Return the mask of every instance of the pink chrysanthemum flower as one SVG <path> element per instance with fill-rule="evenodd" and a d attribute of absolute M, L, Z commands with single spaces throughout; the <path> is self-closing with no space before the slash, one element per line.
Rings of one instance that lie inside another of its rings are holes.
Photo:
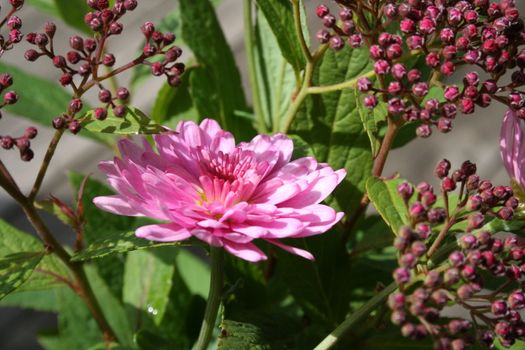
<path fill-rule="evenodd" d="M 179 123 L 175 132 L 155 135 L 157 154 L 145 140 L 142 148 L 128 140 L 120 140 L 119 147 L 122 158 L 100 163 L 100 169 L 107 174 L 109 183 L 119 194 L 112 196 L 97 197 L 93 200 L 98 207 L 115 214 L 131 216 L 146 216 L 167 222 L 162 224 L 144 226 L 136 229 L 136 235 L 146 239 L 165 242 L 185 240 L 193 236 L 215 247 L 222 247 L 230 253 L 246 260 L 255 262 L 268 258 L 252 241 L 260 239 L 308 259 L 314 259 L 309 252 L 283 244 L 279 239 L 306 237 L 324 233 L 342 218 L 343 213 L 339 213 L 330 207 L 319 203 L 325 199 L 343 179 L 346 173 L 343 169 L 336 171 L 310 157 L 290 161 L 293 148 L 293 142 L 282 133 L 273 136 L 259 135 L 249 142 L 236 145 L 232 134 L 221 129 L 216 121 L 208 119 L 199 124 L 184 121 Z"/>
<path fill-rule="evenodd" d="M 506 169 L 510 177 L 525 189 L 525 145 L 523 132 L 520 119 L 517 117 L 513 111 L 509 110 L 506 114 L 504 118 L 501 130 L 500 145 L 500 152 Z"/>

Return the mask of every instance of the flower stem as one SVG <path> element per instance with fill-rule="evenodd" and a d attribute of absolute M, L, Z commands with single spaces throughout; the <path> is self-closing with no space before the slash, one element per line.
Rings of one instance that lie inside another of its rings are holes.
<path fill-rule="evenodd" d="M 395 283 L 391 283 L 378 294 L 373 297 L 364 305 L 346 319 L 333 331 L 314 348 L 314 350 L 324 350 L 331 349 L 355 324 L 360 322 L 366 317 L 375 309 L 384 303 L 390 294 L 396 290 L 397 286 Z"/>
<path fill-rule="evenodd" d="M 245 30 L 244 41 L 249 77 L 251 83 L 253 106 L 257 121 L 258 127 L 260 133 L 265 133 L 268 131 L 266 123 L 266 119 L 262 108 L 262 104 L 255 62 L 254 43 L 254 36 L 252 14 L 252 0 L 244 0 L 244 24 Z"/>
<path fill-rule="evenodd" d="M 223 250 L 219 247 L 211 247 L 210 253 L 211 261 L 211 273 L 210 286 L 207 303 L 203 320 L 198 338 L 192 350 L 206 350 L 211 339 L 222 297 L 223 281 Z"/>
<path fill-rule="evenodd" d="M 295 29 L 298 36 L 302 52 L 307 62 L 312 62 L 313 58 L 306 42 L 303 31 L 301 21 L 300 0 L 292 0 L 293 13 Z"/>
<path fill-rule="evenodd" d="M 29 202 L 33 202 L 39 191 L 46 173 L 49 165 L 61 138 L 64 132 L 64 129 L 60 129 L 56 131 L 54 136 L 49 145 L 40 168 L 33 186 L 31 191 L 28 197 Z"/>

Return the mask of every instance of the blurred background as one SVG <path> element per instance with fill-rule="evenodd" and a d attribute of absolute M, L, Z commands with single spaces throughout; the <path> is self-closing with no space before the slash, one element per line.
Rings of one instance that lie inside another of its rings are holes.
<path fill-rule="evenodd" d="M 435 133 L 428 139 L 416 139 L 404 148 L 393 151 L 386 167 L 385 176 L 398 172 L 404 177 L 414 182 L 433 179 L 433 167 L 441 158 L 448 158 L 456 167 L 468 159 L 477 164 L 480 176 L 505 185 L 508 179 L 499 156 L 499 129 L 505 110 L 502 105 L 495 103 L 490 108 L 480 109 L 470 116 L 459 116 L 456 120 L 452 132 L 448 134 Z M 66 133 L 59 146 L 40 192 L 41 198 L 51 194 L 70 202 L 72 192 L 66 177 L 69 170 L 100 177 L 96 167 L 98 161 L 111 158 L 113 152 L 104 146 L 82 137 Z M 37 331 L 56 328 L 56 316 L 51 313 L 35 312 L 13 308 L 0 308 L 0 350 L 26 350 L 41 349 L 36 340 Z M 149 0 L 139 2 L 139 7 L 124 19 L 125 30 L 122 35 L 109 43 L 110 50 L 118 57 L 135 57 L 141 46 L 140 25 L 147 20 L 157 23 L 176 7 L 176 0 Z M 248 87 L 243 41 L 242 1 L 238 0 L 222 0 L 217 8 L 219 19 L 243 77 L 244 86 Z M 23 191 L 29 191 L 46 148 L 54 132 L 51 128 L 39 126 L 39 135 L 33 142 L 34 160 L 28 163 L 20 161 L 17 151 L 0 153 L 1 159 L 12 172 Z M 50 20 L 56 23 L 58 28 L 55 38 L 55 46 L 58 52 L 67 52 L 68 38 L 76 32 L 59 20 L 27 5 L 17 14 L 23 19 L 22 33 L 42 30 L 44 23 Z M 3 62 L 12 64 L 40 77 L 54 81 L 58 80 L 58 73 L 49 60 L 43 59 L 30 64 L 22 58 L 24 52 L 30 45 L 23 41 L 2 57 Z M 0 190 L 0 218 L 28 232 L 33 230 L 14 201 Z M 132 104 L 147 113 L 155 100 L 157 91 L 165 80 L 152 77 L 141 85 L 141 93 L 132 96 Z M 35 123 L 3 112 L 4 116 L 0 122 L 1 134 L 22 134 L 25 128 Z M 62 242 L 73 242 L 74 234 L 56 220 L 44 214 L 49 226 Z M 314 15 L 314 10 L 321 0 L 306 0 L 305 5 L 312 38 L 321 24 Z M 119 84 L 125 87 L 130 76 L 119 76 Z M 186 49 L 181 62 L 192 55 Z M 521 11 L 525 11 L 525 2 L 518 1 Z M 21 98 L 31 98 L 20 91 Z M 250 93 L 246 87 L 246 97 L 250 100 Z M 88 96 L 94 102 L 97 96 Z M 462 72 L 457 72 L 455 76 L 462 76 Z"/>

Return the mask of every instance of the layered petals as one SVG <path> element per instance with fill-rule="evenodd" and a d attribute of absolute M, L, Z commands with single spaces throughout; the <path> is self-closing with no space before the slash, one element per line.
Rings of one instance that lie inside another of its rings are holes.
<path fill-rule="evenodd" d="M 216 247 L 222 247 L 231 254 L 251 262 L 266 260 L 266 255 L 256 244 L 258 240 L 264 240 L 291 253 L 313 260 L 313 256 L 307 251 L 281 243 L 281 239 L 306 237 L 324 233 L 339 221 L 344 215 L 321 203 L 332 192 L 345 176 L 345 170 L 334 170 L 310 157 L 292 160 L 293 142 L 284 134 L 256 136 L 252 141 L 236 145 L 233 136 L 220 128 L 215 120 L 207 119 L 198 125 L 190 121 L 180 122 L 176 130 L 154 136 L 156 152 L 145 140 L 141 146 L 125 139 L 119 143 L 120 158 L 99 163 L 100 170 L 106 174 L 117 195 L 98 197 L 93 201 L 99 208 L 118 215 L 151 217 L 168 223 L 140 227 L 136 231 L 137 237 L 162 242 L 179 241 L 194 237 Z"/>
<path fill-rule="evenodd" d="M 504 118 L 501 130 L 500 143 L 500 153 L 505 167 L 510 177 L 520 184 L 522 188 L 525 188 L 525 147 L 524 136 L 520 120 L 511 109 L 506 114 Z"/>

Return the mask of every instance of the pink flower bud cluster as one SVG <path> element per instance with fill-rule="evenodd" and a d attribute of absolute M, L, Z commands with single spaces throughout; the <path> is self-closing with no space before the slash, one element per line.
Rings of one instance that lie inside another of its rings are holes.
<path fill-rule="evenodd" d="M 2 148 L 7 150 L 15 148 L 19 150 L 21 159 L 25 161 L 29 161 L 33 158 L 34 154 L 30 147 L 30 140 L 37 136 L 37 129 L 33 127 L 29 127 L 22 136 L 16 137 L 8 135 L 0 135 L 0 145 Z M 3 93 L 3 100 L 0 104 L 0 109 L 5 106 L 15 104 L 18 100 L 18 96 L 16 92 L 12 91 L 4 92 L 4 90 L 11 86 L 13 82 L 11 75 L 5 73 L 0 75 L 0 93 Z M 1 119 L 1 112 L 0 117 Z"/>
<path fill-rule="evenodd" d="M 476 107 L 488 107 L 494 99 L 508 105 L 520 116 L 525 117 L 525 95 L 517 89 L 525 84 L 525 49 L 521 49 L 525 41 L 524 25 L 514 0 L 508 0 L 496 2 L 488 0 L 415 0 L 389 1 L 383 6 L 374 6 L 375 1 L 337 1 L 343 9 L 347 9 L 360 19 L 359 26 L 374 63 L 374 70 L 379 80 L 374 83 L 365 79 L 359 86 L 360 91 L 368 93 L 364 100 L 366 106 L 373 109 L 381 100 L 386 103 L 390 115 L 394 118 L 401 118 L 408 122 L 419 122 L 417 134 L 422 137 L 430 137 L 433 127 L 445 133 L 452 129 L 452 122 L 458 111 L 464 114 L 474 114 Z M 462 86 L 451 85 L 445 86 L 440 82 L 445 78 L 452 76 L 460 65 L 469 65 L 476 69 L 467 73 L 464 77 Z M 414 68 L 411 58 L 417 55 L 421 57 L 426 68 Z M 321 4 L 317 11 L 327 25 L 332 22 L 325 19 L 330 13 L 322 10 L 327 7 Z M 510 82 L 499 79 L 509 72 L 511 76 Z M 480 77 L 481 72 L 488 76 L 485 80 Z M 329 36 L 321 35 L 325 43 Z M 389 33 L 390 28 L 395 28 L 395 32 Z M 332 27 L 338 27 L 335 19 Z"/>
<path fill-rule="evenodd" d="M 320 43 L 324 44 L 328 43 L 330 47 L 336 50 L 339 50 L 343 48 L 345 44 L 345 39 L 349 46 L 353 48 L 356 48 L 361 46 L 363 42 L 363 35 L 357 31 L 355 23 L 353 19 L 353 11 L 351 7 L 341 7 L 337 17 L 332 14 L 326 5 L 319 5 L 316 9 L 316 15 L 322 19 L 324 28 L 318 32 L 316 36 Z M 337 22 L 339 18 L 340 23 Z"/>
<path fill-rule="evenodd" d="M 13 14 L 21 9 L 24 3 L 24 0 L 11 0 L 9 1 L 11 8 L 7 16 L 1 21 L 0 28 L 7 24 L 9 32 L 5 34 L 0 34 L 0 58 L 4 52 L 13 48 L 13 46 L 21 41 L 23 36 L 20 30 L 22 26 L 22 20 L 17 16 Z"/>
<path fill-rule="evenodd" d="M 1 29 L 5 24 L 9 31 L 5 37 L 0 33 L 0 57 L 8 50 L 12 49 L 14 45 L 22 40 L 22 34 L 20 30 L 22 26 L 22 20 L 17 16 L 13 14 L 21 9 L 24 3 L 24 0 L 9 0 L 11 7 L 10 11 L 0 24 Z M 36 128 L 32 127 L 28 127 L 22 136 L 16 137 L 8 135 L 0 135 L 0 147 L 6 150 L 14 149 L 15 148 L 19 150 L 22 161 L 29 161 L 35 156 L 31 148 L 30 140 L 35 138 L 38 132 Z M 13 85 L 13 78 L 9 73 L 0 74 L 0 93 L 4 95 L 0 103 L 0 109 L 5 106 L 15 104 L 18 100 L 18 94 L 14 91 L 4 91 Z M 0 112 L 0 118 L 3 116 Z"/>
<path fill-rule="evenodd" d="M 112 108 L 114 115 L 118 117 L 124 116 L 126 112 L 126 104 L 130 95 L 128 89 L 120 86 L 114 94 L 103 86 L 102 82 L 140 64 L 150 65 L 153 76 L 165 75 L 169 84 L 175 86 L 180 83 L 180 77 L 184 70 L 184 64 L 176 62 L 182 53 L 181 49 L 172 45 L 176 36 L 172 33 L 163 33 L 156 31 L 154 25 L 150 22 L 146 22 L 141 28 L 146 40 L 143 51 L 137 58 L 116 68 L 116 57 L 105 49 L 109 39 L 122 33 L 124 27 L 121 21 L 128 11 L 133 11 L 137 6 L 137 0 L 116 0 L 112 8 L 107 0 L 87 0 L 87 5 L 93 10 L 85 15 L 84 21 L 93 32 L 92 37 L 86 38 L 76 35 L 69 37 L 69 45 L 71 49 L 64 55 L 57 54 L 54 49 L 53 41 L 56 30 L 55 23 L 47 22 L 42 33 L 27 33 L 26 40 L 36 48 L 25 51 L 25 58 L 29 61 L 35 61 L 44 56 L 52 60 L 52 64 L 62 72 L 59 81 L 63 86 L 69 86 L 73 89 L 74 97 L 69 104 L 67 113 L 54 119 L 53 126 L 58 129 L 67 127 L 74 135 L 81 130 L 81 122 L 78 115 L 83 105 L 81 98 L 86 91 L 95 86 L 99 89 L 98 96 L 102 105 L 95 110 L 95 118 L 102 120 L 106 118 L 108 108 Z M 147 59 L 161 54 L 162 59 L 154 64 Z M 109 69 L 109 73 L 101 72 L 102 67 Z"/>
<path fill-rule="evenodd" d="M 416 191 L 406 182 L 399 185 L 398 192 L 409 208 L 412 225 L 401 228 L 394 242 L 394 246 L 399 253 L 398 258 L 399 267 L 393 272 L 393 277 L 400 289 L 389 297 L 388 305 L 392 311 L 391 321 L 400 327 L 403 336 L 413 339 L 432 337 L 435 349 L 465 349 L 477 343 L 491 348 L 497 337 L 504 346 L 510 346 L 518 339 L 525 340 L 525 324 L 519 311 L 525 308 L 525 292 L 520 280 L 525 273 L 525 248 L 519 245 L 515 238 L 500 239 L 483 229 L 484 224 L 495 217 L 508 221 L 518 204 L 509 187 L 494 186 L 487 181 L 480 180 L 476 173 L 476 165 L 466 160 L 459 169 L 451 171 L 449 161 L 443 160 L 437 165 L 435 173 L 441 181 L 441 191 L 448 200 L 443 202 L 451 202 L 452 192 L 458 189 L 460 193 L 455 208 L 447 208 L 438 221 L 429 214 L 434 208 L 436 197 L 428 183 L 419 184 Z M 455 223 L 466 222 L 461 235 L 457 240 L 457 249 L 450 253 L 445 261 L 441 261 L 438 254 L 432 255 L 433 269 L 428 271 L 428 257 L 437 238 L 433 232 L 438 230 L 452 238 L 456 233 L 444 231 L 443 226 L 453 228 Z M 447 317 L 443 310 L 451 302 L 463 307 L 468 317 Z M 488 279 L 497 281 L 502 287 L 491 293 L 482 291 Z M 418 198 L 413 198 L 415 191 Z"/>

